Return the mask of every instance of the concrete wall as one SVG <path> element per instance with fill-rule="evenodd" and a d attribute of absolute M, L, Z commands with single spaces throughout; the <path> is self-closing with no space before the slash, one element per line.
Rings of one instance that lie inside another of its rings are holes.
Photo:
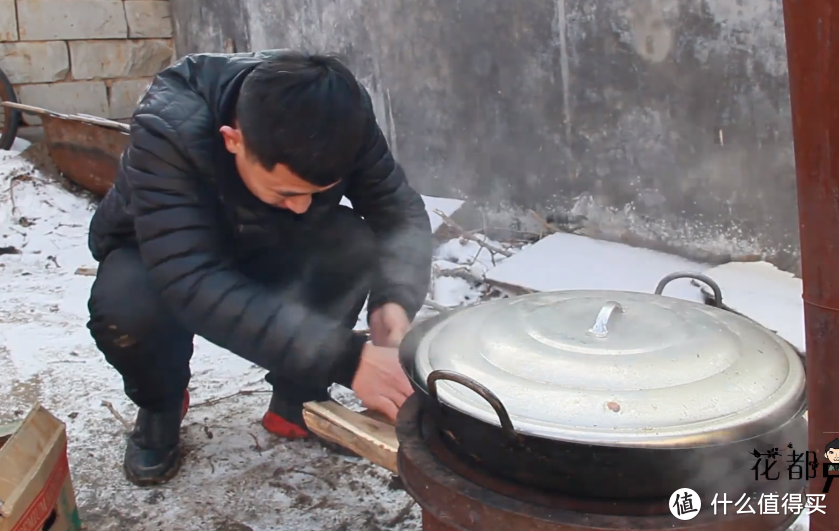
<path fill-rule="evenodd" d="M 786 269 L 795 270 L 798 252 L 797 212 L 782 6 L 778 0 L 196 0 L 172 0 L 178 53 L 292 47 L 343 53 L 376 98 L 380 122 L 415 185 L 424 193 L 459 197 L 490 206 L 491 223 L 526 227 L 525 209 L 587 215 L 587 233 L 705 258 L 749 254 L 763 255 Z"/>
<path fill-rule="evenodd" d="M 173 61 L 174 53 L 169 1 L 157 0 L 0 0 L 0 66 L 12 82 L 20 102 L 60 112 L 83 113 L 116 119 L 128 118 L 153 75 Z M 37 123 L 37 117 L 25 115 L 27 123 Z"/>

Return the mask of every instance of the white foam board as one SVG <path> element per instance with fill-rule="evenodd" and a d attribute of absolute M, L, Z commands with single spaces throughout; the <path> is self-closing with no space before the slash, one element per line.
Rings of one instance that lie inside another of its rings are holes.
<path fill-rule="evenodd" d="M 709 265 L 698 263 L 676 256 L 617 243 L 603 241 L 577 235 L 561 233 L 552 235 L 523 250 L 489 271 L 486 276 L 488 281 L 536 291 L 585 290 L 614 290 L 653 293 L 661 279 L 671 273 L 687 271 L 701 273 L 709 269 Z M 678 279 L 669 284 L 663 295 L 699 302 L 704 300 L 700 288 L 692 284 L 690 280 Z"/>

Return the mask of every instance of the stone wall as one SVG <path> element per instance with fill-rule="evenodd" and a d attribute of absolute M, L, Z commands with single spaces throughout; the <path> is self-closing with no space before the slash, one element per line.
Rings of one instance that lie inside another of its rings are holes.
<path fill-rule="evenodd" d="M 60 112 L 82 113 L 115 119 L 129 118 L 138 100 L 147 87 L 152 76 L 172 62 L 174 55 L 169 1 L 159 0 L 0 0 L 0 65 L 14 86 L 20 102 Z M 37 117 L 23 116 L 27 124 L 37 124 Z"/>

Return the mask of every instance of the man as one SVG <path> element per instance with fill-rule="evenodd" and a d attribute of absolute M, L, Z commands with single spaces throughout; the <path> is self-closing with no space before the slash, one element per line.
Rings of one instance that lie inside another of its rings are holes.
<path fill-rule="evenodd" d="M 334 58 L 286 51 L 192 55 L 157 75 L 132 117 L 130 144 L 124 152 L 114 187 L 101 203 L 91 222 L 89 246 L 100 265 L 89 302 L 91 335 L 109 363 L 121 374 L 127 395 L 140 409 L 127 445 L 123 467 L 129 480 L 138 485 L 154 485 L 174 477 L 180 466 L 179 428 L 187 409 L 193 336 L 200 336 L 270 371 L 266 378 L 275 390 L 262 425 L 276 435 L 294 439 L 308 436 L 301 414 L 304 401 L 327 399 L 330 383 L 346 384 L 370 408 L 392 417 L 412 390 L 397 360 L 397 347 L 424 300 L 429 285 L 432 247 L 430 225 L 421 197 L 408 184 L 376 122 L 370 98 L 346 67 Z M 352 331 L 367 296 L 371 339 Z M 352 202 L 353 210 L 338 204 L 344 195 Z"/>

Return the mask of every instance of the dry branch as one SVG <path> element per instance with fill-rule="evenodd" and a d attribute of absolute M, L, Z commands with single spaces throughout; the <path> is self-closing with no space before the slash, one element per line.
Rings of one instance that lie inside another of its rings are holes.
<path fill-rule="evenodd" d="M 529 210 L 529 213 L 534 219 L 549 235 L 554 234 L 560 232 L 560 230 L 550 224 L 538 214 L 534 210 Z"/>
<path fill-rule="evenodd" d="M 433 211 L 440 217 L 445 225 L 459 234 L 463 238 L 474 242 L 490 251 L 492 253 L 496 253 L 506 257 L 512 257 L 513 253 L 484 241 L 476 236 L 476 235 L 464 229 L 447 215 L 439 210 Z"/>
<path fill-rule="evenodd" d="M 483 282 L 483 278 L 479 277 L 472 273 L 470 269 L 462 267 L 457 268 L 443 269 L 435 266 L 435 275 L 438 277 L 442 277 L 459 278 L 471 283 L 479 282 Z"/>
<path fill-rule="evenodd" d="M 247 396 L 264 393 L 271 393 L 271 390 L 259 389 L 255 390 L 242 390 L 226 395 L 219 397 L 209 399 L 203 402 L 200 402 L 190 406 L 191 409 L 215 405 L 221 402 L 238 396 Z"/>
<path fill-rule="evenodd" d="M 424 305 L 436 311 L 441 313 L 449 311 L 449 308 L 438 303 L 430 299 L 426 298 Z"/>
<path fill-rule="evenodd" d="M 118 412 L 111 402 L 107 401 L 102 401 L 101 405 L 107 409 L 114 417 L 117 420 L 122 424 L 126 432 L 130 433 L 133 429 L 132 425 Z"/>

